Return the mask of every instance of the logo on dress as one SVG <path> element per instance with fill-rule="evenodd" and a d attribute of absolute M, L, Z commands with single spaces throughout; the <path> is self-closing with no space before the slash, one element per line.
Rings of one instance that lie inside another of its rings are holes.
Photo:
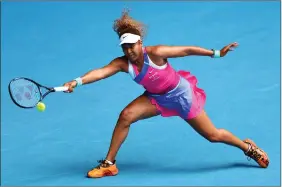
<path fill-rule="evenodd" d="M 152 82 L 158 79 L 159 79 L 159 77 L 158 72 L 152 72 L 154 71 L 152 70 L 148 73 L 153 75 L 148 76 L 150 77 L 149 78 Z M 153 74 L 151 73 L 155 73 Z"/>

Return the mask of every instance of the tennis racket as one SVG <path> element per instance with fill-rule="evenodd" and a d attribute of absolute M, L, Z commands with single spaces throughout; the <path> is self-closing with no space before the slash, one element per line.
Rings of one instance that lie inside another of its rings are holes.
<path fill-rule="evenodd" d="M 49 94 L 54 92 L 58 92 L 67 91 L 69 87 L 60 86 L 62 87 L 47 87 L 40 84 L 31 79 L 22 77 L 18 77 L 20 78 L 15 78 L 11 80 L 8 87 L 10 96 L 13 102 L 18 106 L 22 108 L 34 108 L 40 102 Z"/>

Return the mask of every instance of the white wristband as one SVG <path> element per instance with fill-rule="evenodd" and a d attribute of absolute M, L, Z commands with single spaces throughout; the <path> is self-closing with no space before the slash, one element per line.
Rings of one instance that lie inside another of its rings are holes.
<path fill-rule="evenodd" d="M 214 50 L 213 49 L 214 53 L 212 57 L 215 58 L 220 58 L 220 50 Z"/>
<path fill-rule="evenodd" d="M 74 79 L 77 83 L 76 87 L 77 86 L 81 86 L 83 83 L 82 84 L 82 79 L 83 78 L 79 77 L 75 79 Z"/>

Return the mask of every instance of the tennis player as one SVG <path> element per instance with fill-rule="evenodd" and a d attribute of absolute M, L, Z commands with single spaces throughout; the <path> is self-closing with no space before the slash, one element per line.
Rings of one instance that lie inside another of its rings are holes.
<path fill-rule="evenodd" d="M 111 76 L 119 72 L 124 72 L 129 74 L 133 81 L 144 87 L 145 92 L 130 103 L 121 111 L 114 130 L 108 152 L 104 160 L 100 160 L 98 165 L 87 173 L 87 176 L 91 178 L 98 178 L 106 176 L 113 176 L 118 174 L 118 169 L 115 158 L 122 144 L 128 135 L 131 124 L 139 120 L 150 118 L 159 115 L 165 117 L 178 116 L 186 122 L 198 133 L 210 142 L 223 143 L 240 149 L 248 157 L 256 161 L 260 166 L 264 168 L 268 167 L 269 161 L 267 154 L 261 149 L 250 139 L 241 140 L 230 132 L 224 129 L 220 129 L 216 128 L 208 116 L 204 109 L 206 98 L 206 94 L 203 89 L 197 87 L 197 78 L 189 72 L 184 70 L 176 71 L 170 64 L 168 58 L 185 57 L 193 55 L 215 58 L 221 58 L 238 46 L 236 42 L 225 46 L 220 50 L 211 50 L 194 46 L 170 46 L 164 45 L 148 46 L 144 46 L 142 41 L 145 35 L 145 26 L 140 22 L 130 17 L 129 11 L 125 10 L 120 18 L 114 21 L 113 29 L 117 34 L 120 40 L 120 45 L 123 51 L 124 55 L 113 59 L 110 63 L 101 68 L 95 69 L 86 73 L 82 76 L 64 84 L 69 88 L 67 92 L 71 93 L 75 87 L 86 84 L 93 83 Z"/>

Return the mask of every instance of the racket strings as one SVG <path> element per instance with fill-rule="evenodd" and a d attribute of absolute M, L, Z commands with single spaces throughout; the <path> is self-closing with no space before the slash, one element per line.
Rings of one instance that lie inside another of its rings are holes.
<path fill-rule="evenodd" d="M 36 105 L 40 99 L 41 97 L 39 89 L 37 85 L 32 82 L 28 80 L 23 79 L 19 79 L 14 81 L 10 84 L 10 88 L 11 94 L 16 103 L 24 107 L 32 107 Z"/>

